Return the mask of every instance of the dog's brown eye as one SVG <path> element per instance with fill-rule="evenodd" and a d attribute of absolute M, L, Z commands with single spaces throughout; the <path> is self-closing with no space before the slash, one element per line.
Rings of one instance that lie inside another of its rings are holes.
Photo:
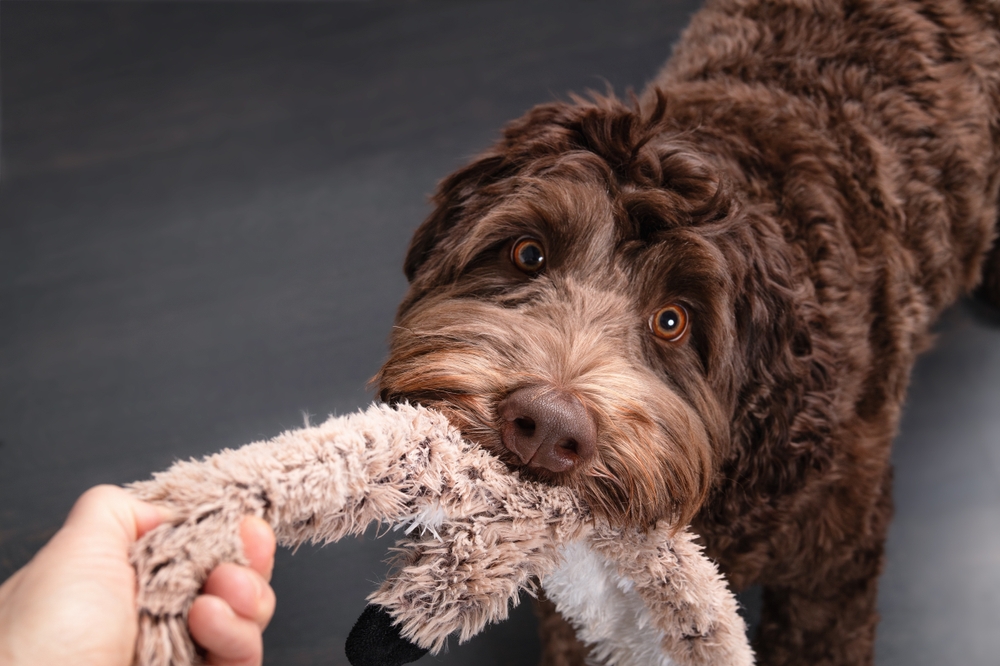
<path fill-rule="evenodd" d="M 656 336 L 670 342 L 677 342 L 685 336 L 688 326 L 688 316 L 684 307 L 678 304 L 671 304 L 659 310 L 651 317 L 650 328 Z"/>
<path fill-rule="evenodd" d="M 516 267 L 523 272 L 531 274 L 539 271 L 545 265 L 545 255 L 544 250 L 540 242 L 532 238 L 524 238 L 519 240 L 513 245 L 511 258 Z"/>

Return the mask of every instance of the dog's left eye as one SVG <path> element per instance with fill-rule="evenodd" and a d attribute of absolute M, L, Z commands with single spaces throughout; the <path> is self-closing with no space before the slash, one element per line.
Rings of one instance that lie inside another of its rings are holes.
<path fill-rule="evenodd" d="M 688 328 L 688 315 L 686 310 L 681 304 L 671 304 L 662 308 L 652 315 L 649 323 L 652 331 L 656 336 L 669 342 L 677 342 L 684 338 Z"/>
<path fill-rule="evenodd" d="M 511 260 L 518 269 L 527 274 L 534 274 L 541 270 L 545 264 L 545 252 L 543 247 L 538 240 L 531 238 L 523 238 L 514 243 L 511 252 Z"/>

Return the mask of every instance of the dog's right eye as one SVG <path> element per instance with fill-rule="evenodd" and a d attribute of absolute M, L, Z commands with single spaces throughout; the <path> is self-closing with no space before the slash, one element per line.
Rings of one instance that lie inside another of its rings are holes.
<path fill-rule="evenodd" d="M 674 303 L 662 308 L 651 316 L 649 324 L 651 329 L 656 336 L 669 342 L 679 342 L 685 337 L 688 327 L 688 316 L 687 311 L 682 305 Z"/>
<path fill-rule="evenodd" d="M 543 247 L 539 241 L 533 238 L 522 238 L 514 243 L 511 250 L 511 260 L 518 269 L 523 272 L 529 274 L 534 274 L 541 270 L 545 264 L 545 252 Z"/>

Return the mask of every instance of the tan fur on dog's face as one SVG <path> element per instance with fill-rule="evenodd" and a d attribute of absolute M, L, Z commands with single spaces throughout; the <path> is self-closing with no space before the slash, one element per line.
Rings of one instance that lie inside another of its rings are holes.
<path fill-rule="evenodd" d="M 490 183 L 465 196 L 463 209 L 433 241 L 433 251 L 413 274 L 410 294 L 401 306 L 392 337 L 390 357 L 376 379 L 383 399 L 419 402 L 443 410 L 467 437 L 484 445 L 514 467 L 520 462 L 501 444 L 497 404 L 512 392 L 526 386 L 541 386 L 573 395 L 585 405 L 598 427 L 597 453 L 595 459 L 568 473 L 530 472 L 575 487 L 595 510 L 617 522 L 647 526 L 663 518 L 687 523 L 703 501 L 718 455 L 728 437 L 728 423 L 709 380 L 708 347 L 728 344 L 728 304 L 725 262 L 715 247 L 689 228 L 642 230 L 622 206 L 642 200 L 640 191 L 620 191 L 607 164 L 592 153 L 574 151 L 532 164 L 514 175 Z M 650 329 L 650 318 L 661 306 L 680 302 L 691 314 L 691 333 L 678 343 L 658 339 Z M 546 266 L 536 275 L 525 275 L 512 264 L 510 246 L 525 236 L 539 240 L 546 250 Z"/>

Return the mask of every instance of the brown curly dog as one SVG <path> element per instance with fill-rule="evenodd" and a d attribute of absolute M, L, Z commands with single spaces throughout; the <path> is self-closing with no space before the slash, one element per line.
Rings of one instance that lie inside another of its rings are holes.
<path fill-rule="evenodd" d="M 576 488 L 595 510 L 621 523 L 649 526 L 661 519 L 690 521 L 735 588 L 762 584 L 764 608 L 756 645 L 760 664 L 871 665 L 876 623 L 876 590 L 892 503 L 889 455 L 915 356 L 929 345 L 929 328 L 942 309 L 981 283 L 984 295 L 1000 306 L 1000 250 L 995 249 L 1000 141 L 1000 3 L 952 1 L 716 0 L 695 16 L 668 64 L 643 93 L 626 104 L 610 96 L 545 104 L 510 124 L 495 147 L 440 183 L 434 210 L 412 239 L 404 269 L 411 286 L 399 309 L 389 359 L 376 378 L 383 400 L 411 400 L 443 410 L 464 433 L 531 475 Z M 551 642 L 546 663 L 581 663 L 583 651 Z M 545 619 L 546 632 L 559 637 L 558 620 Z"/>

